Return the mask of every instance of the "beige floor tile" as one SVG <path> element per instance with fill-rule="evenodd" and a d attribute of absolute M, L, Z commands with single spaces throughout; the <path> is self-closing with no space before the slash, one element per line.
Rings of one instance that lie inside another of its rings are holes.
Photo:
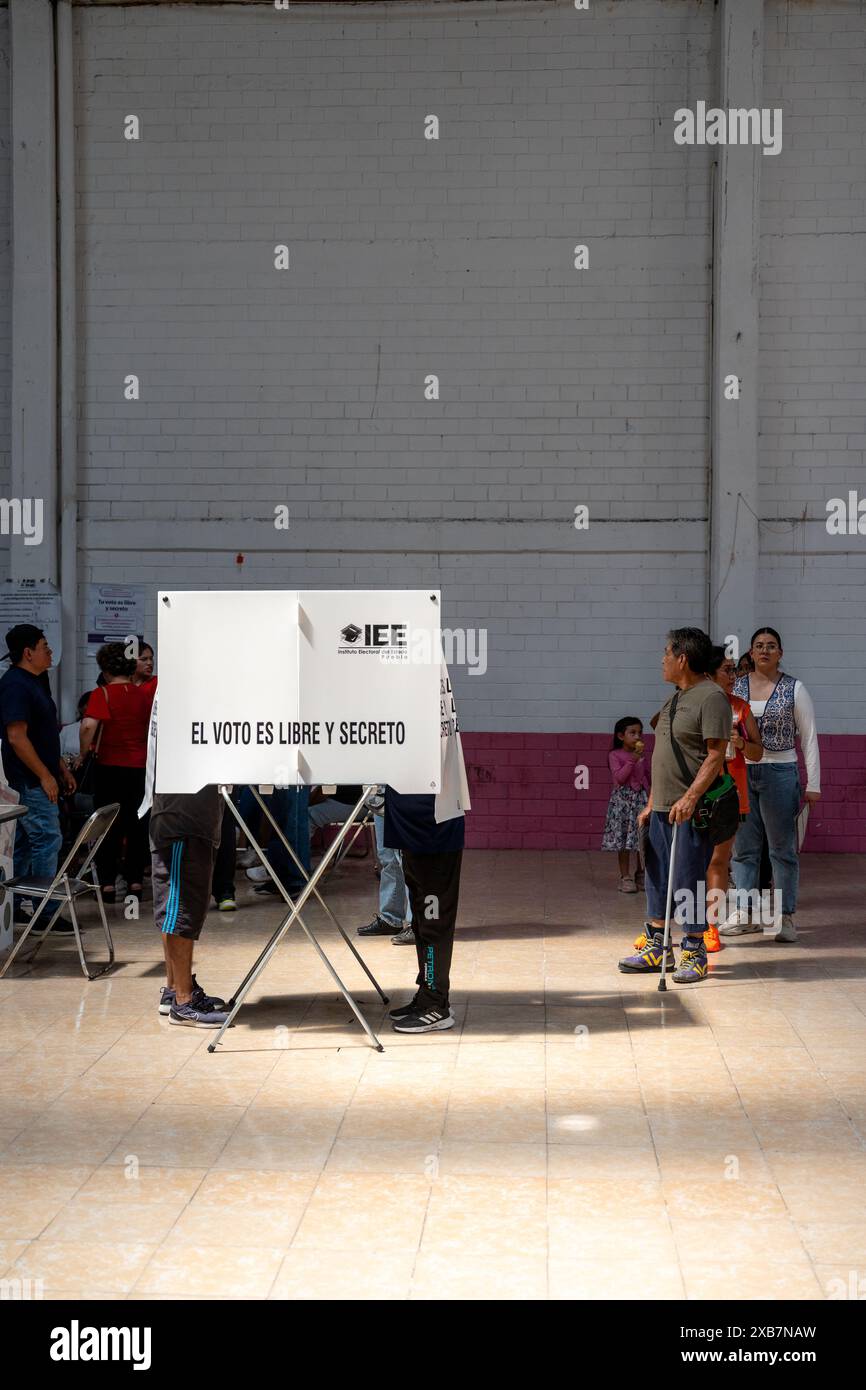
<path fill-rule="evenodd" d="M 5 1193 L 3 1205 L 0 1209 L 0 1239 L 11 1239 L 34 1240 L 41 1236 L 63 1207 L 68 1198 L 55 1196 L 51 1198 L 31 1197 Z"/>
<path fill-rule="evenodd" d="M 416 1091 L 408 1094 L 401 1100 L 392 1097 L 386 1101 L 377 1094 L 357 1096 L 347 1108 L 339 1133 L 340 1140 L 377 1139 L 387 1138 L 406 1142 L 419 1141 L 435 1146 L 442 1133 L 445 1123 L 447 1099 L 443 1093 L 431 1096 Z"/>
<path fill-rule="evenodd" d="M 684 1297 L 682 1278 L 676 1261 L 657 1261 L 631 1257 L 618 1259 L 600 1258 L 585 1260 L 559 1255 L 549 1261 L 549 1280 L 550 1298 L 557 1300 L 615 1300 L 638 1301 L 647 1297 L 662 1300 L 678 1300 Z"/>
<path fill-rule="evenodd" d="M 143 1205 L 177 1205 L 180 1209 L 191 1198 L 207 1175 L 207 1168 L 194 1168 L 143 1166 L 135 1163 L 123 1166 L 103 1164 L 91 1174 L 76 1193 L 76 1200 L 83 1202 L 92 1202 L 99 1207 Z"/>
<path fill-rule="evenodd" d="M 745 1303 L 756 1301 L 798 1301 L 823 1297 L 823 1292 L 818 1277 L 804 1256 L 801 1263 L 771 1263 L 760 1257 L 752 1261 L 726 1262 L 722 1260 L 682 1261 L 682 1270 L 687 1298 L 691 1300 L 713 1301 L 719 1298 L 719 1289 L 736 1289 L 738 1302 Z"/>
<path fill-rule="evenodd" d="M 625 1148 L 618 1152 L 598 1146 L 588 1146 L 553 1144 L 548 1148 L 548 1176 L 550 1180 L 579 1179 L 583 1181 L 606 1180 L 628 1185 L 633 1183 L 658 1182 L 659 1168 L 655 1152 L 651 1147 L 639 1148 Z"/>
<path fill-rule="evenodd" d="M 782 1219 L 788 1217 L 788 1209 L 774 1182 L 751 1182 L 743 1179 L 702 1183 L 692 1180 L 685 1182 L 680 1177 L 673 1180 L 666 1180 L 663 1185 L 666 1202 L 671 1215 L 685 1219 L 700 1220 L 704 1217 L 724 1222 L 751 1219 Z"/>
<path fill-rule="evenodd" d="M 46 1290 L 62 1288 L 80 1293 L 114 1290 L 128 1293 L 154 1253 L 155 1245 L 138 1242 L 98 1243 L 91 1238 L 62 1242 L 43 1239 L 33 1241 L 12 1267 L 12 1274 L 42 1280 Z"/>
<path fill-rule="evenodd" d="M 0 1159 L 0 1184 L 4 1198 L 8 1201 L 13 1198 L 24 1197 L 31 1199 L 52 1199 L 56 1197 L 67 1201 L 95 1171 L 96 1164 L 82 1165 L 55 1163 L 42 1163 L 22 1164 Z"/>
<path fill-rule="evenodd" d="M 326 1173 L 343 1172 L 378 1174 L 399 1173 L 430 1178 L 437 1176 L 438 1170 L 437 1145 L 420 1140 L 337 1139 L 331 1151 L 325 1169 Z"/>
<path fill-rule="evenodd" d="M 280 1170 L 309 1173 L 321 1171 L 327 1161 L 333 1141 L 329 1139 L 310 1140 L 293 1135 L 277 1136 L 240 1135 L 231 1137 L 212 1164 L 217 1171 L 225 1169 Z"/>
<path fill-rule="evenodd" d="M 681 1262 L 700 1263 L 707 1260 L 708 1251 L 714 1258 L 727 1263 L 803 1264 L 804 1246 L 797 1227 L 784 1215 L 775 1211 L 766 1217 L 757 1216 L 743 1217 L 736 1214 L 719 1219 L 718 1215 L 708 1213 L 704 1216 L 685 1214 L 669 1207 L 674 1236 Z"/>
<path fill-rule="evenodd" d="M 155 1252 L 135 1284 L 134 1294 L 169 1294 L 182 1293 L 203 1298 L 267 1298 L 282 1261 L 285 1251 L 283 1247 L 269 1248 L 218 1244 L 212 1237 L 195 1246 L 185 1241 L 175 1242 L 173 1236 Z"/>
<path fill-rule="evenodd" d="M 312 1097 L 312 1103 L 299 1100 L 287 1106 L 261 1106 L 248 1110 L 240 1119 L 232 1135 L 238 1139 L 275 1137 L 290 1138 L 312 1142 L 333 1139 L 339 1129 L 345 1113 L 344 1105 L 319 1106 L 316 1097 Z"/>
<path fill-rule="evenodd" d="M 220 1171 L 216 1170 L 207 1175 L 191 1199 L 191 1209 L 208 1208 L 212 1213 L 220 1210 L 239 1211 L 279 1211 L 302 1210 L 316 1186 L 317 1174 L 308 1172 L 297 1173 L 284 1170 L 265 1170 L 255 1171 L 240 1169 Z"/>
<path fill-rule="evenodd" d="M 627 1148 L 650 1149 L 652 1140 L 647 1118 L 640 1106 L 611 1104 L 601 1098 L 595 1103 L 588 1101 L 577 1107 L 560 1108 L 558 1102 L 550 1106 L 548 1116 L 548 1138 L 552 1145 L 574 1145 L 584 1148 L 603 1148 L 611 1152 L 617 1152 Z"/>
<path fill-rule="evenodd" d="M 405 1300 L 408 1296 L 415 1254 L 406 1252 L 388 1253 L 368 1252 L 359 1264 L 357 1249 L 341 1251 L 295 1249 L 286 1254 L 269 1296 L 272 1300 L 369 1301 L 391 1302 Z"/>
<path fill-rule="evenodd" d="M 448 1176 L 486 1174 L 496 1178 L 544 1178 L 547 1174 L 547 1152 L 544 1142 L 497 1142 L 449 1139 L 446 1134 L 439 1149 L 438 1176 Z"/>
<path fill-rule="evenodd" d="M 183 1209 L 184 1201 L 121 1204 L 113 1203 L 105 1207 L 91 1199 L 74 1198 L 60 1210 L 41 1237 L 44 1241 L 57 1243 L 110 1242 L 121 1232 L 125 1243 L 157 1246 L 168 1235 Z"/>
<path fill-rule="evenodd" d="M 724 1287 L 750 1299 L 859 1296 L 866 1269 L 866 990 L 852 929 L 831 922 L 786 956 L 760 940 L 725 950 L 702 988 L 657 994 L 656 981 L 620 976 L 615 966 L 634 925 L 601 853 L 470 854 L 466 857 L 453 997 L 460 1027 L 423 1039 L 393 1033 L 369 987 L 358 996 L 387 1050 L 375 1053 L 301 934 L 291 932 L 216 1054 L 206 1053 L 209 1036 L 167 1026 L 154 1009 L 161 972 L 159 941 L 142 924 L 118 931 L 120 967 L 110 979 L 91 986 L 73 972 L 0 982 L 0 1261 L 30 1269 L 34 1250 L 49 1274 L 45 1297 L 239 1301 L 263 1298 L 431 1300 L 663 1298 L 713 1300 Z M 278 906 L 252 900 L 240 934 L 215 916 L 198 950 L 197 970 L 212 991 L 231 992 L 278 921 Z M 346 924 L 362 919 L 370 904 L 369 866 L 349 864 L 330 880 L 329 896 Z M 367 943 L 365 955 L 396 1003 L 410 995 L 411 961 L 384 941 Z M 338 969 L 357 984 L 357 965 L 317 907 L 310 912 Z M 843 864 L 811 856 L 803 893 L 823 892 Z M 210 1252 L 219 1236 L 215 1266 L 202 1259 L 201 1282 L 190 1287 L 178 1245 Z M 94 1279 L 82 1272 L 92 1247 L 98 1251 Z M 639 1209 L 623 1216 L 623 1191 Z"/>
<path fill-rule="evenodd" d="M 580 1261 L 609 1260 L 617 1263 L 628 1260 L 647 1263 L 657 1262 L 671 1264 L 676 1262 L 677 1252 L 669 1222 L 659 1207 L 650 1204 L 642 1207 L 642 1214 L 630 1221 L 621 1217 L 592 1215 L 579 1206 L 570 1209 L 565 1201 L 553 1208 L 549 1217 L 550 1253 L 553 1257 Z"/>
<path fill-rule="evenodd" d="M 6 1239 L 0 1239 L 0 1276 L 17 1260 L 22 1256 L 29 1242 L 27 1239 L 12 1240 Z"/>
<path fill-rule="evenodd" d="M 500 1092 L 483 1090 L 474 1097 L 463 1090 L 456 1099 L 453 1093 L 448 1105 L 443 1138 L 448 1141 L 466 1140 L 470 1141 L 527 1143 L 544 1141 L 546 1122 L 545 1098 L 540 1091 L 511 1089 Z"/>
<path fill-rule="evenodd" d="M 828 1223 L 808 1222 L 799 1226 L 799 1232 L 804 1246 L 811 1259 L 817 1264 L 843 1264 L 858 1269 L 866 1277 L 866 1218 L 862 1208 L 855 1214 L 862 1219 L 853 1223 Z"/>
<path fill-rule="evenodd" d="M 293 1243 L 293 1249 L 347 1249 L 386 1252 L 411 1251 L 417 1249 L 425 1217 L 430 1189 L 428 1179 L 403 1174 L 383 1175 L 332 1173 L 321 1178 L 310 1200 Z"/>
<path fill-rule="evenodd" d="M 463 1248 L 458 1253 L 421 1249 L 415 1268 L 410 1295 L 411 1301 L 527 1301 L 544 1300 L 547 1296 L 547 1274 L 546 1259 L 543 1254 L 491 1252 L 474 1253 Z"/>
<path fill-rule="evenodd" d="M 194 1204 L 184 1210 L 171 1230 L 172 1239 L 188 1242 L 192 1247 L 205 1247 L 214 1240 L 225 1246 L 236 1244 L 243 1247 L 287 1250 L 299 1224 L 307 1199 L 287 1204 L 281 1209 L 274 1205 L 255 1211 L 247 1207 L 222 1207 Z"/>
<path fill-rule="evenodd" d="M 545 1255 L 547 1250 L 544 1179 L 527 1177 L 499 1178 L 494 1185 L 484 1176 L 441 1176 L 433 1185 L 423 1238 L 422 1250 L 459 1252 L 464 1249 L 487 1250 L 493 1255 L 499 1252 L 512 1253 L 517 1249 L 529 1254 Z M 508 1211 L 508 1220 L 503 1220 L 503 1211 Z"/>

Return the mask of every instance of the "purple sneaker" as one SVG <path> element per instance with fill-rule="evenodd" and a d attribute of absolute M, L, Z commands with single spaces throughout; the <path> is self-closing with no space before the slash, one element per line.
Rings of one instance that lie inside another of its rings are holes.
<path fill-rule="evenodd" d="M 192 1003 L 198 1006 L 205 1002 L 218 1011 L 229 1011 L 234 1005 L 234 1000 L 226 1001 L 217 996 L 209 996 L 198 983 L 195 975 L 192 975 Z M 176 993 L 173 988 L 163 987 L 160 994 L 159 1013 L 164 1016 L 169 1015 L 172 1007 L 176 1000 Z"/>
<path fill-rule="evenodd" d="M 665 954 L 663 944 L 664 932 L 658 931 L 649 936 L 643 948 L 629 956 L 619 960 L 618 969 L 624 973 L 660 973 L 663 958 Z M 667 953 L 666 970 L 674 971 L 675 967 L 673 947 L 669 945 Z"/>
<path fill-rule="evenodd" d="M 214 1002 L 203 996 L 186 1004 L 173 1003 L 170 1007 L 169 1024 L 192 1027 L 219 1028 L 224 1024 L 229 1016 L 228 1011 L 214 1008 Z"/>

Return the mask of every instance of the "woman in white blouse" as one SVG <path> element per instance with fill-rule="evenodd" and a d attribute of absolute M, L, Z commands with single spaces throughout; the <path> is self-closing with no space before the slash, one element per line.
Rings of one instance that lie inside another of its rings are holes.
<path fill-rule="evenodd" d="M 781 671 L 782 642 L 778 631 L 765 626 L 752 635 L 750 651 L 755 670 L 736 679 L 733 692 L 749 702 L 760 732 L 764 752 L 760 762 L 748 765 L 750 811 L 736 837 L 732 864 L 736 888 L 750 892 L 758 890 L 762 839 L 766 835 L 775 889 L 781 896 L 781 927 L 773 939 L 789 943 L 798 939 L 792 914 L 796 911 L 799 874 L 797 823 L 801 793 L 796 744 L 799 737 L 807 770 L 806 802 L 811 803 L 820 797 L 820 760 L 812 699 L 801 681 Z M 763 930 L 759 922 L 750 922 L 748 913 L 740 908 L 720 930 L 720 935 L 730 936 Z"/>

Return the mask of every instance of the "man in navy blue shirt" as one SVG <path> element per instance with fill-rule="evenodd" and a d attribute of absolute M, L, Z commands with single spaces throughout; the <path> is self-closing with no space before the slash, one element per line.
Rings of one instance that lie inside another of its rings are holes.
<path fill-rule="evenodd" d="M 67 793 L 75 790 L 75 780 L 61 759 L 57 712 L 46 675 L 52 663 L 52 653 L 43 632 L 32 624 L 19 624 L 6 633 L 7 659 L 14 663 L 0 680 L 0 745 L 6 779 L 29 813 L 17 821 L 14 855 L 14 876 L 54 877 L 62 841 L 58 807 L 61 782 Z M 60 902 L 51 900 L 34 930 L 48 921 Z M 72 932 L 71 923 L 59 918 L 52 930 Z M 18 921 L 29 920 L 19 909 Z"/>
<path fill-rule="evenodd" d="M 389 1012 L 395 1032 L 420 1033 L 450 1029 L 456 1023 L 449 1002 L 450 975 L 465 830 L 463 814 L 437 824 L 435 817 L 435 795 L 404 795 L 387 788 L 384 809 L 384 845 L 402 852 L 403 869 L 411 904 L 419 969 L 416 994 L 409 1004 Z"/>

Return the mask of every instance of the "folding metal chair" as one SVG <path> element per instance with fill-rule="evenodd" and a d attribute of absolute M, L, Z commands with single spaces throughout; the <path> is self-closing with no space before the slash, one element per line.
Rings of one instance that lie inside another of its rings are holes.
<path fill-rule="evenodd" d="M 39 932 L 37 944 L 26 960 L 27 965 L 32 963 L 64 907 L 68 908 L 83 973 L 90 981 L 107 972 L 115 961 L 114 947 L 105 911 L 94 858 L 120 810 L 119 803 L 111 803 L 96 810 L 86 821 L 53 878 L 18 876 L 5 881 L 5 888 L 14 894 L 40 900 L 29 922 L 0 970 L 0 980 L 4 977 L 51 899 L 56 898 L 60 901 L 43 931 Z M 95 894 L 109 954 L 107 962 L 91 973 L 84 953 L 75 905 L 76 901 L 89 894 Z M 69 870 L 85 841 L 88 848 L 77 877 L 70 877 Z M 90 868 L 93 882 L 86 882 L 84 876 Z"/>

